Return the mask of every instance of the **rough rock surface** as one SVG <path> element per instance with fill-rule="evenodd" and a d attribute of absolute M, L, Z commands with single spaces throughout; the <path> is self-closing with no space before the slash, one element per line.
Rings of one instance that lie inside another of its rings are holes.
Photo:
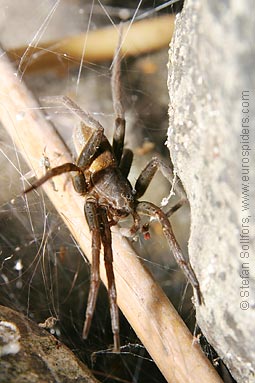
<path fill-rule="evenodd" d="M 24 315 L 4 306 L 0 306 L 0 383 L 22 383 L 57 383 L 61 382 L 66 383 L 100 383 L 93 376 L 88 367 L 78 360 L 74 354 L 64 345 L 49 333 L 27 318 Z"/>
<path fill-rule="evenodd" d="M 197 321 L 206 337 L 223 359 L 238 382 L 255 382 L 255 346 L 254 342 L 255 324 L 255 310 L 254 203 L 254 167 L 255 130 L 254 123 L 255 109 L 254 95 L 255 83 L 253 74 L 254 70 L 252 60 L 255 56 L 255 47 L 251 42 L 254 14 L 252 1 L 243 2 L 231 0 L 219 2 L 187 0 L 182 13 L 177 16 L 175 34 L 171 44 L 169 69 L 170 123 L 168 142 L 173 162 L 187 192 L 191 208 L 191 234 L 189 244 L 190 258 L 199 279 L 204 299 L 204 305 L 197 308 Z M 242 159 L 248 157 L 249 210 L 242 210 Z M 244 141 L 251 149 L 248 155 L 242 154 L 242 118 L 247 117 L 249 126 L 248 141 Z M 239 240 L 244 221 L 247 226 L 249 241 L 247 258 L 241 258 L 242 245 Z M 248 113 L 243 111 L 246 106 L 248 101 Z"/>

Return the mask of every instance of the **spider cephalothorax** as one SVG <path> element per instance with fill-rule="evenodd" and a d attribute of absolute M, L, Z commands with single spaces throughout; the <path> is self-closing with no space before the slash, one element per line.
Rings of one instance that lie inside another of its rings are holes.
<path fill-rule="evenodd" d="M 139 200 L 146 190 L 158 168 L 172 183 L 173 177 L 172 168 L 166 165 L 155 156 L 143 170 L 137 180 L 134 189 L 127 178 L 132 163 L 133 155 L 129 149 L 124 149 L 125 125 L 124 113 L 121 101 L 120 74 L 120 53 L 117 53 L 114 62 L 112 77 L 112 92 L 115 115 L 115 128 L 112 146 L 104 134 L 104 130 L 101 124 L 67 97 L 51 97 L 50 102 L 61 102 L 81 119 L 81 124 L 75 129 L 73 138 L 78 156 L 76 163 L 67 163 L 49 170 L 46 175 L 33 184 L 26 192 L 36 188 L 54 176 L 67 172 L 72 172 L 74 189 L 85 198 L 84 210 L 86 219 L 92 236 L 92 260 L 90 288 L 83 332 L 83 338 L 87 337 L 95 307 L 100 282 L 99 269 L 99 261 L 101 244 L 104 250 L 104 258 L 108 283 L 108 288 L 114 345 L 114 351 L 118 352 L 120 348 L 119 333 L 119 324 L 116 289 L 113 268 L 113 257 L 111 243 L 111 226 L 117 224 L 121 218 L 132 215 L 134 222 L 131 228 L 125 232 L 128 237 L 139 231 L 145 232 L 145 226 L 141 227 L 140 222 L 140 214 L 156 217 L 162 225 L 163 231 L 177 262 L 183 270 L 194 289 L 198 303 L 201 303 L 201 294 L 196 276 L 190 264 L 183 256 L 180 248 L 175 238 L 168 216 L 183 204 L 186 198 L 180 183 L 176 183 L 175 190 L 181 194 L 181 201 L 177 204 L 166 215 L 160 208 L 149 202 Z"/>

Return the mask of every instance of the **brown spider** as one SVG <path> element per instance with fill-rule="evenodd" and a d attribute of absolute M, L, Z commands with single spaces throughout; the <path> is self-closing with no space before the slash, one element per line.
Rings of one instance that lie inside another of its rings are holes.
<path fill-rule="evenodd" d="M 146 236 L 148 229 L 145 225 L 141 227 L 139 213 L 156 217 L 161 224 L 165 236 L 177 262 L 184 272 L 194 289 L 198 303 L 201 304 L 202 299 L 198 281 L 190 263 L 186 261 L 176 240 L 168 217 L 187 201 L 179 181 L 175 185 L 175 189 L 183 197 L 166 215 L 160 208 L 149 202 L 137 200 L 144 194 L 158 168 L 172 183 L 173 175 L 171 167 L 166 166 L 162 161 L 155 157 L 146 166 L 139 176 L 133 189 L 127 178 L 132 163 L 133 155 L 132 150 L 124 149 L 125 123 L 124 112 L 121 100 L 120 71 L 120 49 L 118 48 L 115 58 L 112 73 L 112 94 L 115 117 L 115 126 L 112 147 L 104 134 L 104 130 L 100 123 L 87 113 L 81 109 L 69 98 L 60 96 L 48 99 L 49 102 L 61 102 L 81 119 L 81 124 L 75 129 L 73 138 L 76 149 L 79 154 L 76 163 L 67 163 L 49 170 L 46 175 L 37 181 L 27 189 L 25 193 L 37 188 L 52 177 L 68 172 L 76 172 L 72 177 L 74 189 L 85 198 L 84 212 L 92 237 L 92 259 L 90 287 L 83 331 L 83 339 L 87 338 L 96 303 L 97 296 L 100 283 L 99 264 L 101 243 L 104 249 L 104 259 L 108 283 L 108 290 L 114 346 L 114 351 L 118 353 L 120 349 L 119 330 L 119 320 L 117 302 L 117 297 L 113 267 L 113 257 L 111 243 L 111 232 L 110 227 L 117 224 L 120 219 L 132 215 L 134 223 L 125 235 L 132 236 L 140 230 Z"/>

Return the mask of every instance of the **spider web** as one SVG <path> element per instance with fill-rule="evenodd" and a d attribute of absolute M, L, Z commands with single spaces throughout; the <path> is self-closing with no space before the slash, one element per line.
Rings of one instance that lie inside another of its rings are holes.
<path fill-rule="evenodd" d="M 0 280 L 1 286 L 0 303 L 22 312 L 38 323 L 43 323 L 49 316 L 58 319 L 50 331 L 77 353 L 80 359 L 91 366 L 99 380 L 110 382 L 120 381 L 127 382 L 166 382 L 123 316 L 120 321 L 122 350 L 121 354 L 113 356 L 108 350 L 112 337 L 106 289 L 101 287 L 89 337 L 85 345 L 80 336 L 82 328 L 89 284 L 89 268 L 86 258 L 48 199 L 41 190 L 30 193 L 25 200 L 21 194 L 25 180 L 34 176 L 11 139 L 1 127 L 0 156 L 1 160 L 0 239 Z M 101 26 L 116 25 L 121 17 L 133 18 L 148 14 L 157 17 L 162 2 L 138 1 L 136 7 L 122 9 L 117 2 L 90 1 L 76 2 L 53 1 L 35 2 L 32 10 L 29 0 L 9 2 L 2 0 L 2 43 L 7 49 L 28 44 L 37 46 L 42 41 L 52 40 L 77 33 L 89 31 Z M 161 68 L 166 71 L 167 51 L 123 62 L 123 82 L 127 123 L 127 144 L 135 150 L 136 158 L 130 178 L 133 185 L 142 168 L 155 152 L 163 156 L 167 153 L 164 144 L 167 125 L 167 90 Z M 59 59 L 59 67 L 54 71 L 30 72 L 26 51 L 17 61 L 20 78 L 24 81 L 37 97 L 64 94 L 74 97 L 79 105 L 92 113 L 105 127 L 107 136 L 111 138 L 114 119 L 111 100 L 109 63 L 87 63 L 73 67 L 68 61 Z M 172 300 L 192 329 L 194 325 L 193 312 L 183 275 L 177 270 L 157 224 L 152 223 L 150 245 L 140 236 L 134 244 L 140 257 Z M 48 118 L 53 121 L 68 146 L 73 150 L 71 137 L 73 125 L 77 122 L 70 112 L 64 109 L 50 106 L 47 110 Z M 158 175 L 144 197 L 158 204 L 169 192 L 169 184 Z M 184 245 L 188 237 L 187 210 L 175 220 L 176 230 L 182 233 L 177 239 Z M 48 157 L 46 146 L 38 165 L 47 168 L 54 165 Z M 12 30 L 22 30 L 14 40 Z M 87 50 L 85 39 L 83 53 Z M 160 79 L 162 85 L 156 85 Z M 167 11 L 172 13 L 172 6 Z"/>

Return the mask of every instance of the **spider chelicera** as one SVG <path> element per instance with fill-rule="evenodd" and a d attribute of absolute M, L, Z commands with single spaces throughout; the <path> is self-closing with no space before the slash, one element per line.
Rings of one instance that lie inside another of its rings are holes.
<path fill-rule="evenodd" d="M 119 319 L 117 303 L 117 297 L 113 267 L 113 257 L 111 243 L 111 232 L 110 227 L 117 224 L 120 219 L 132 215 L 134 223 L 124 235 L 132 237 L 139 231 L 147 234 L 145 226 L 140 224 L 140 214 L 156 217 L 161 224 L 166 238 L 176 260 L 194 289 L 197 301 L 200 305 L 202 300 L 198 280 L 189 262 L 184 258 L 169 221 L 168 217 L 187 201 L 179 180 L 175 184 L 175 191 L 181 195 L 181 200 L 165 214 L 158 206 L 146 201 L 138 201 L 145 192 L 157 170 L 160 169 L 163 174 L 172 184 L 173 178 L 172 168 L 166 165 L 155 156 L 142 171 L 133 188 L 127 178 L 132 164 L 133 154 L 131 150 L 124 148 L 125 126 L 124 112 L 121 100 L 120 69 L 121 59 L 119 45 L 115 58 L 112 73 L 112 94 L 115 117 L 115 127 L 112 146 L 104 134 L 104 130 L 100 123 L 87 113 L 81 109 L 69 98 L 60 96 L 48 99 L 49 102 L 62 103 L 81 119 L 81 124 L 74 131 L 73 139 L 78 155 L 76 163 L 66 163 L 47 171 L 46 175 L 37 181 L 27 189 L 25 193 L 37 188 L 52 177 L 68 172 L 72 172 L 73 188 L 85 198 L 84 212 L 92 237 L 92 262 L 89 294 L 83 331 L 83 339 L 87 338 L 95 308 L 100 281 L 99 268 L 101 244 L 104 250 L 104 259 L 108 283 L 108 290 L 114 346 L 113 350 L 118 353 L 120 349 L 119 330 Z"/>

